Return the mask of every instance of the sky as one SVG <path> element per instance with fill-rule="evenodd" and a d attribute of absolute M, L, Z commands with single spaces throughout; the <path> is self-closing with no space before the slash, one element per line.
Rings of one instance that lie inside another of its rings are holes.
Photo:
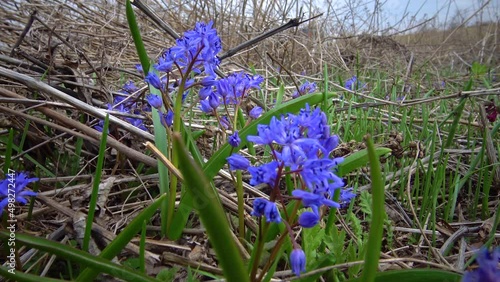
<path fill-rule="evenodd" d="M 458 19 L 464 20 L 477 11 L 482 5 L 489 1 L 483 0 L 447 0 L 443 1 L 435 0 L 379 0 L 379 2 L 383 4 L 382 8 L 383 12 L 387 14 L 387 20 L 390 22 L 396 22 L 400 20 L 402 15 L 406 10 L 410 16 L 416 15 L 416 19 L 430 18 L 436 15 L 439 23 L 442 24 Z M 498 21 L 500 16 L 500 0 L 490 0 L 489 4 L 472 20 L 477 21 L 482 14 L 482 21 Z M 456 14 L 458 10 L 461 14 Z"/>

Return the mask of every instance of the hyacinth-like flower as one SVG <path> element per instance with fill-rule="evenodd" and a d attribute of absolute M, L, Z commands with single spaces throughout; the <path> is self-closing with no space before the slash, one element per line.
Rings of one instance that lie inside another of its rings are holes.
<path fill-rule="evenodd" d="M 249 115 L 252 119 L 256 119 L 260 117 L 263 111 L 262 107 L 256 106 L 250 110 Z"/>
<path fill-rule="evenodd" d="M 271 222 L 280 223 L 281 221 L 281 216 L 279 212 L 275 202 L 272 202 L 262 198 L 257 198 L 254 202 L 253 206 L 254 208 L 251 214 L 252 215 L 258 217 L 265 216 L 267 222 Z"/>
<path fill-rule="evenodd" d="M 0 215 L 2 214 L 4 209 L 9 203 L 9 198 L 10 200 L 11 204 L 13 200 L 23 205 L 27 203 L 26 197 L 31 196 L 36 196 L 37 193 L 27 190 L 26 191 L 26 186 L 30 183 L 34 182 L 39 181 L 39 178 L 28 178 L 28 174 L 24 172 L 20 172 L 15 174 L 7 174 L 7 178 L 0 182 Z"/>
<path fill-rule="evenodd" d="M 264 183 L 272 187 L 276 187 L 283 172 L 283 168 L 288 167 L 290 171 L 300 177 L 301 186 L 293 191 L 292 196 L 296 199 L 301 201 L 305 208 L 310 209 L 300 214 L 299 223 L 302 227 L 309 228 L 315 226 L 321 219 L 320 209 L 322 206 L 338 208 L 344 203 L 348 202 L 355 196 L 350 189 L 341 189 L 345 185 L 343 180 L 335 174 L 336 166 L 342 162 L 344 158 L 334 158 L 330 157 L 332 151 L 337 147 L 339 140 L 337 136 L 331 134 L 330 127 L 327 123 L 326 115 L 318 108 L 312 109 L 306 104 L 305 108 L 301 109 L 298 115 L 290 114 L 279 118 L 273 117 L 269 125 L 258 125 L 258 135 L 247 137 L 248 141 L 258 144 L 270 146 L 274 158 L 271 162 L 256 166 L 247 167 L 251 176 L 250 185 L 256 185 Z M 340 203 L 332 200 L 335 193 L 340 188 Z"/>
<path fill-rule="evenodd" d="M 242 156 L 238 154 L 234 153 L 229 157 L 225 159 L 227 160 L 231 170 L 246 170 L 249 168 L 250 164 L 250 163 L 247 159 Z"/>
<path fill-rule="evenodd" d="M 478 254 L 476 259 L 479 265 L 477 269 L 470 271 L 466 272 L 462 278 L 462 282 L 500 282 L 500 271 L 499 267 L 500 257 L 500 246 L 491 252 L 488 249 L 484 248 L 478 251 Z"/>
<path fill-rule="evenodd" d="M 304 252 L 302 249 L 298 248 L 294 248 L 291 253 L 290 256 L 290 263 L 292 270 L 292 271 L 296 276 L 300 276 L 300 273 L 305 272 L 306 261 L 306 257 Z"/>
<path fill-rule="evenodd" d="M 314 82 L 312 83 L 308 82 L 310 81 L 305 81 L 300 87 L 299 85 L 299 89 L 295 91 L 292 95 L 292 98 L 296 98 L 306 94 L 315 92 L 317 88 L 316 84 Z"/>
<path fill-rule="evenodd" d="M 345 88 L 350 90 L 352 91 L 366 87 L 366 83 L 362 83 L 362 82 L 358 80 L 357 76 L 353 76 L 345 82 Z"/>
<path fill-rule="evenodd" d="M 138 107 L 138 106 L 134 99 L 125 99 L 139 90 L 136 86 L 133 81 L 127 81 L 124 85 L 118 95 L 114 95 L 113 102 L 112 104 L 107 103 L 107 109 L 111 111 L 115 111 L 123 113 L 132 114 L 139 114 L 143 111 L 151 111 L 150 107 L 144 104 L 142 105 L 142 109 Z M 126 121 L 138 128 L 146 131 L 148 130 L 145 126 L 142 119 L 129 117 L 125 118 L 119 117 Z M 93 128 L 101 132 L 102 132 L 104 124 L 104 120 L 100 120 L 97 125 Z M 161 104 L 161 97 L 160 102 Z"/>
<path fill-rule="evenodd" d="M 214 23 L 211 21 L 207 23 L 198 22 L 194 29 L 184 33 L 184 36 L 176 40 L 176 45 L 166 50 L 159 59 L 158 63 L 153 66 L 159 71 L 168 73 L 180 67 L 181 74 L 186 75 L 192 71 L 196 73 L 201 73 L 202 68 L 210 76 L 215 77 L 215 70 L 219 63 L 217 55 L 222 49 L 221 42 L 216 30 L 212 27 Z"/>
<path fill-rule="evenodd" d="M 241 139 L 238 134 L 238 131 L 235 131 L 234 134 L 229 136 L 228 139 L 228 143 L 233 147 L 238 147 L 240 145 L 241 141 Z"/>
<path fill-rule="evenodd" d="M 146 96 L 146 99 L 148 103 L 151 107 L 153 107 L 157 109 L 160 109 L 162 106 L 163 105 L 162 100 L 158 95 L 150 94 Z"/>
<path fill-rule="evenodd" d="M 160 120 L 163 126 L 167 128 L 172 126 L 173 122 L 173 119 L 174 115 L 173 111 L 170 110 L 166 112 L 168 113 L 163 113 L 161 114 L 161 118 Z"/>

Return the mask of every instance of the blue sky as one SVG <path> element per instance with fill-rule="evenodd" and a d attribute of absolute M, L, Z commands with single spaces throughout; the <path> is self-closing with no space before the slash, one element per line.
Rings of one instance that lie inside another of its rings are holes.
<path fill-rule="evenodd" d="M 437 14 L 439 23 L 450 22 L 458 15 L 456 11 L 460 11 L 460 15 L 462 19 L 466 19 L 481 7 L 485 3 L 489 1 L 483 0 L 444 0 L 446 1 L 432 0 L 381 0 L 378 2 L 383 3 L 383 12 L 387 14 L 387 19 L 391 22 L 395 22 L 400 19 L 405 10 L 408 12 L 409 16 L 416 15 L 416 19 L 430 18 Z M 482 11 L 483 21 L 491 20 L 498 21 L 500 14 L 500 0 L 490 0 L 489 4 Z"/>

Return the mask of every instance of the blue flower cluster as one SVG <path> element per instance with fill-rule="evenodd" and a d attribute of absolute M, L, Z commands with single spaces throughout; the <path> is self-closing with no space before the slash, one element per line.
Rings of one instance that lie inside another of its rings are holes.
<path fill-rule="evenodd" d="M 143 111 L 150 111 L 151 109 L 146 105 L 139 107 L 135 101 L 135 99 L 129 98 L 132 94 L 137 92 L 139 90 L 136 86 L 133 81 L 129 81 L 125 83 L 118 95 L 114 95 L 113 104 L 107 104 L 108 110 L 113 111 L 117 111 L 122 113 L 133 114 L 139 114 Z M 130 117 L 123 118 L 123 119 L 136 127 L 141 129 L 147 131 L 142 119 Z M 94 126 L 95 129 L 102 132 L 104 124 L 104 120 L 100 120 L 98 124 Z"/>
<path fill-rule="evenodd" d="M 299 187 L 292 192 L 292 196 L 296 199 L 301 200 L 303 205 L 310 210 L 303 212 L 299 218 L 299 223 L 302 227 L 309 228 L 317 224 L 321 218 L 320 207 L 325 206 L 339 208 L 340 204 L 332 200 L 336 191 L 340 189 L 340 200 L 347 203 L 355 196 L 350 189 L 341 189 L 344 185 L 343 180 L 334 173 L 335 168 L 344 158 L 332 158 L 331 153 L 337 146 L 339 142 L 338 136 L 330 134 L 330 127 L 327 123 L 326 115 L 318 108 L 314 110 L 307 105 L 297 115 L 289 114 L 280 118 L 273 117 L 269 125 L 258 125 L 258 136 L 248 136 L 247 140 L 256 144 L 269 146 L 272 152 L 273 160 L 259 166 L 250 166 L 248 162 L 244 161 L 244 157 L 234 154 L 227 159 L 231 169 L 238 169 L 247 170 L 251 175 L 250 185 L 257 185 L 263 183 L 267 184 L 271 187 L 278 187 L 279 180 L 284 172 L 284 168 L 289 168 L 289 172 L 299 176 Z M 265 215 L 268 221 L 281 222 L 275 203 L 258 199 L 258 205 L 254 204 L 254 216 Z"/>
<path fill-rule="evenodd" d="M 203 79 L 201 83 L 203 87 L 199 92 L 200 104 L 200 108 L 203 112 L 210 113 L 214 112 L 220 104 L 227 105 L 231 104 L 236 105 L 246 98 L 250 90 L 255 89 L 260 89 L 260 85 L 263 81 L 263 77 L 256 75 L 252 75 L 242 72 L 238 72 L 229 75 L 224 78 L 218 79 L 214 76 L 210 76 L 210 75 Z"/>
<path fill-rule="evenodd" d="M 166 50 L 162 55 L 154 66 L 157 71 L 169 74 L 175 70 L 179 71 L 182 77 L 184 84 L 184 91 L 194 85 L 194 80 L 187 77 L 193 72 L 200 75 L 204 71 L 209 77 L 214 78 L 216 77 L 215 71 L 219 64 L 217 54 L 222 50 L 221 41 L 216 31 L 213 27 L 213 22 L 206 23 L 198 22 L 193 30 L 186 31 L 182 37 L 176 40 L 176 45 Z M 150 72 L 146 75 L 145 79 L 150 85 L 162 91 L 168 90 L 172 90 L 181 83 L 177 80 L 170 84 L 168 75 L 165 80 L 160 79 L 156 73 Z"/>
<path fill-rule="evenodd" d="M 345 88 L 350 90 L 353 91 L 366 87 L 366 83 L 362 83 L 362 82 L 358 80 L 357 76 L 353 76 L 345 82 Z"/>
<path fill-rule="evenodd" d="M 292 95 L 292 99 L 293 97 L 294 99 L 306 94 L 315 92 L 317 88 L 316 84 L 314 82 L 312 83 L 308 81 L 305 81 L 300 87 L 299 85 L 299 89 L 295 91 Z"/>
<path fill-rule="evenodd" d="M 479 265 L 477 269 L 470 271 L 466 272 L 462 278 L 462 282 L 500 282 L 500 270 L 498 266 L 500 261 L 500 247 L 498 247 L 491 252 L 486 248 L 480 249 L 476 259 Z"/>
<path fill-rule="evenodd" d="M 34 182 L 39 181 L 39 178 L 28 178 L 28 174 L 24 172 L 15 173 L 7 174 L 7 178 L 0 182 L 0 216 L 3 212 L 4 208 L 15 201 L 20 203 L 24 205 L 27 203 L 27 199 L 24 197 L 32 196 L 36 196 L 37 193 L 27 190 L 26 191 L 26 186 L 30 183 Z"/>

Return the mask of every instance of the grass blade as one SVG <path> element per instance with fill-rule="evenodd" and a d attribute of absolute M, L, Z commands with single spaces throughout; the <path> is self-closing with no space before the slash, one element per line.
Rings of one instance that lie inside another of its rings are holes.
<path fill-rule="evenodd" d="M 135 45 L 143 70 L 145 71 L 150 69 L 150 61 L 144 46 L 140 32 L 130 0 L 126 0 L 126 13 L 127 19 L 129 26 L 130 31 L 134 41 Z"/>
<path fill-rule="evenodd" d="M 127 225 L 118 235 L 101 253 L 98 257 L 92 257 L 106 260 L 110 260 L 120 253 L 121 251 L 141 229 L 142 225 L 145 220 L 149 220 L 154 214 L 166 197 L 166 195 L 164 194 L 154 201 L 151 205 L 146 208 Z M 86 269 L 81 273 L 77 279 L 79 281 L 93 281 L 99 273 L 98 270 L 101 270 L 97 268 L 95 269 Z"/>
<path fill-rule="evenodd" d="M 220 264 L 224 272 L 224 276 L 227 281 L 250 281 L 244 265 L 242 258 L 230 232 L 230 228 L 221 205 L 215 192 L 210 185 L 208 178 L 203 172 L 201 168 L 189 155 L 180 135 L 174 132 L 173 141 L 178 150 L 174 153 L 178 154 L 179 164 L 179 168 L 184 175 L 189 176 L 197 176 L 195 177 L 186 177 L 185 180 L 187 191 L 192 194 L 194 205 L 206 229 L 211 243 L 217 253 Z"/>
<path fill-rule="evenodd" d="M 83 242 L 82 250 L 88 251 L 91 233 L 92 227 L 93 222 L 96 208 L 99 189 L 105 156 L 106 145 L 108 132 L 109 122 L 109 114 L 106 114 L 103 127 L 102 134 L 97 163 L 95 174 L 93 181 L 93 185 L 89 207 L 85 232 Z"/>
<path fill-rule="evenodd" d="M 377 272 L 380 255 L 383 232 L 385 213 L 384 185 L 381 172 L 380 163 L 371 136 L 368 136 L 366 140 L 369 161 L 370 163 L 370 171 L 371 177 L 373 202 L 372 203 L 372 213 L 373 211 L 371 226 L 369 233 L 364 268 L 362 274 L 362 281 L 368 282 L 375 281 L 375 276 Z"/>
<path fill-rule="evenodd" d="M 158 281 L 143 274 L 113 263 L 102 257 L 96 257 L 86 252 L 52 241 L 42 238 L 19 233 L 16 236 L 16 242 L 34 248 L 45 251 L 51 254 L 54 254 L 62 258 L 69 259 L 82 265 L 87 266 L 97 273 L 106 273 L 118 278 L 128 281 Z M 0 237 L 3 241 L 10 239 L 10 233 L 1 230 Z M 83 280 L 81 281 L 93 281 L 93 279 Z M 15 281 L 19 281 L 16 277 Z"/>

